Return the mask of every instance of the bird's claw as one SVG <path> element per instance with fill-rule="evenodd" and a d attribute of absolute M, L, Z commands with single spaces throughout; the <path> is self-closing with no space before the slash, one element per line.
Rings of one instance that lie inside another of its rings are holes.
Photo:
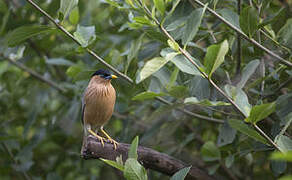
<path fill-rule="evenodd" d="M 109 143 L 112 143 L 114 146 L 115 151 L 117 148 L 118 142 L 117 142 L 111 138 L 107 139 L 111 142 Z"/>

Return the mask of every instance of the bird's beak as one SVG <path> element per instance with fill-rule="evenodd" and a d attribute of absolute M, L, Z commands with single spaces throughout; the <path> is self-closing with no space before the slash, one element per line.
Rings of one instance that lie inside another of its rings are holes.
<path fill-rule="evenodd" d="M 111 78 L 114 79 L 119 78 L 115 75 L 111 75 Z"/>

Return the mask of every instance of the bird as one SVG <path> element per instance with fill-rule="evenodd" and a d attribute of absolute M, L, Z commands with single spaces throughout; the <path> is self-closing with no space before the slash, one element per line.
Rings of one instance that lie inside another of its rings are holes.
<path fill-rule="evenodd" d="M 107 134 L 103 128 L 105 124 L 109 121 L 113 113 L 116 99 L 116 92 L 114 88 L 111 83 L 111 80 L 117 78 L 117 76 L 110 73 L 110 71 L 102 69 L 100 69 L 95 72 L 92 75 L 88 85 L 84 92 L 82 100 L 82 115 L 81 119 L 83 124 L 84 132 L 84 136 L 86 137 L 90 134 L 97 138 L 101 143 L 104 148 L 104 140 L 109 140 L 113 145 L 116 150 L 118 143 Z M 99 129 L 102 134 L 106 137 L 102 137 L 97 134 Z"/>

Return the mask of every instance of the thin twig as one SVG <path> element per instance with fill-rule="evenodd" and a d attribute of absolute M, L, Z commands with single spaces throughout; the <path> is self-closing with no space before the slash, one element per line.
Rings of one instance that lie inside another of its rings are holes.
<path fill-rule="evenodd" d="M 13 162 L 13 163 L 17 164 L 19 163 L 15 160 L 14 156 L 10 150 L 7 146 L 5 142 L 3 142 L 1 143 L 3 147 L 8 154 L 11 159 Z M 31 180 L 30 176 L 24 171 L 21 171 L 22 175 L 23 175 L 24 179 L 29 180 Z"/>
<path fill-rule="evenodd" d="M 292 63 L 284 59 L 273 52 L 267 48 L 262 45 L 252 38 L 250 38 L 238 28 L 226 20 L 221 16 L 213 10 L 211 8 L 207 7 L 206 10 L 212 14 L 220 20 L 225 24 L 238 33 L 245 39 L 259 48 L 264 51 L 271 56 L 279 60 L 280 62 L 281 63 L 286 65 L 290 67 L 292 67 Z M 206 5 L 201 2 L 202 1 L 196 0 L 189 0 L 189 1 L 192 5 L 193 3 L 194 2 L 203 7 Z"/>
<path fill-rule="evenodd" d="M 18 62 L 6 57 L 4 57 L 2 58 L 8 61 L 12 64 L 28 73 L 32 76 L 49 85 L 59 91 L 63 93 L 67 91 L 66 90 L 58 85 L 58 84 L 50 80 L 43 77 L 43 76 L 31 69 L 21 63 Z"/>
<path fill-rule="evenodd" d="M 190 54 L 188 52 L 181 48 L 181 47 L 167 31 L 162 25 L 156 18 L 152 16 L 152 14 L 149 9 L 145 6 L 141 0 L 138 1 L 143 8 L 146 13 L 146 15 L 154 21 L 160 29 L 171 41 L 176 43 L 178 46 L 179 51 L 188 59 L 188 61 L 192 63 L 197 69 L 203 77 L 207 79 L 212 86 L 223 96 L 229 101 L 242 116 L 246 118 L 246 116 L 244 112 L 239 107 L 221 88 L 211 79 L 209 77 L 205 72 L 201 70 L 200 66 L 192 59 Z M 257 132 L 261 134 L 265 139 L 269 141 L 269 143 L 273 146 L 278 150 L 280 150 L 280 149 L 260 128 L 254 124 L 254 126 Z"/>
<path fill-rule="evenodd" d="M 74 41 L 79 45 L 81 44 L 61 25 L 56 21 L 47 13 L 31 0 L 26 0 L 45 16 L 57 26 L 55 27 L 57 27 L 70 38 Z M 120 72 L 110 65 L 106 63 L 103 59 L 88 48 L 86 48 L 87 52 L 93 56 L 97 59 L 103 64 L 112 70 L 117 74 L 132 84 L 134 83 L 133 80 L 124 74 Z M 217 120 L 213 118 L 209 118 L 209 117 L 193 113 L 189 111 L 182 108 L 179 109 L 188 115 L 199 118 L 213 122 L 218 122 L 222 123 L 224 121 L 222 120 Z M 159 101 L 165 104 L 173 104 L 163 98 L 159 97 L 161 98 L 155 98 Z"/>

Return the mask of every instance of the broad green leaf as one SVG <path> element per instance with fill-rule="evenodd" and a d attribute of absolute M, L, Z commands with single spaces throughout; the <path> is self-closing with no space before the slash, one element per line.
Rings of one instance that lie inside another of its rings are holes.
<path fill-rule="evenodd" d="M 194 75 L 201 75 L 200 73 L 194 65 L 190 62 L 182 55 L 178 55 L 174 57 L 171 61 L 173 63 L 179 68 L 182 72 Z"/>
<path fill-rule="evenodd" d="M 234 141 L 236 137 L 236 132 L 237 132 L 233 127 L 232 129 L 226 120 L 223 125 L 220 125 L 219 130 L 219 134 L 217 140 L 217 144 L 219 147 L 224 146 L 228 144 L 230 144 Z"/>
<path fill-rule="evenodd" d="M 164 0 L 153 0 L 154 2 L 155 8 L 163 15 L 164 15 L 165 9 L 165 7 L 166 9 Z"/>
<path fill-rule="evenodd" d="M 257 141 L 262 142 L 264 144 L 269 144 L 266 139 L 257 133 L 257 131 L 256 131 L 252 128 L 243 122 L 244 121 L 231 119 L 229 120 L 228 121 L 229 125 L 233 128 L 246 135 L 252 138 Z"/>
<path fill-rule="evenodd" d="M 128 158 L 126 161 L 124 169 L 124 177 L 128 180 L 147 180 L 147 173 L 144 167 L 139 164 L 139 163 L 136 159 L 132 158 Z"/>
<path fill-rule="evenodd" d="M 136 83 L 139 83 L 147 78 L 164 66 L 170 59 L 168 59 L 160 57 L 156 57 L 152 59 L 146 62 L 146 63 L 142 69 L 140 73 L 138 78 L 136 79 Z"/>
<path fill-rule="evenodd" d="M 216 145 L 211 141 L 206 142 L 201 148 L 201 152 L 200 150 L 202 157 L 203 160 L 209 162 L 209 161 L 213 161 L 220 160 L 221 159 L 221 155 L 220 151 Z"/>
<path fill-rule="evenodd" d="M 7 11 L 4 16 L 3 15 L 2 22 L 0 28 L 0 34 L 2 37 L 3 32 L 4 32 L 9 19 L 11 11 Z M 1 3 L 0 5 L 1 7 Z"/>
<path fill-rule="evenodd" d="M 284 152 L 292 151 L 292 139 L 287 136 L 283 135 L 277 135 L 275 138 L 274 142 L 278 145 L 281 151 Z"/>
<path fill-rule="evenodd" d="M 77 28 L 77 29 L 73 34 L 74 36 L 81 45 L 82 47 L 86 47 L 90 45 L 96 38 L 95 31 L 95 26 L 82 26 L 78 25 Z"/>
<path fill-rule="evenodd" d="M 241 80 L 240 81 L 236 86 L 239 88 L 243 88 L 248 80 L 255 71 L 260 63 L 260 61 L 258 60 L 252 60 L 254 61 L 250 61 L 245 67 L 242 72 Z"/>
<path fill-rule="evenodd" d="M 225 8 L 217 11 L 222 15 L 222 17 L 236 27 L 240 29 L 239 22 L 239 18 L 238 14 L 233 11 L 230 9 Z"/>
<path fill-rule="evenodd" d="M 292 93 L 287 93 L 289 94 L 285 94 L 278 97 L 276 101 L 276 112 L 277 116 L 281 119 L 281 124 L 285 124 L 285 120 L 286 118 L 292 111 L 291 106 L 292 108 Z"/>
<path fill-rule="evenodd" d="M 168 89 L 176 84 L 177 77 L 179 73 L 179 69 L 176 67 L 174 67 L 174 69 L 171 75 L 170 80 L 166 87 Z"/>
<path fill-rule="evenodd" d="M 78 0 L 60 0 L 59 18 L 60 21 L 62 21 L 67 18 L 67 17 L 70 13 L 72 9 L 76 7 L 78 4 Z"/>
<path fill-rule="evenodd" d="M 66 66 L 70 66 L 74 65 L 74 63 L 70 61 L 63 58 L 50 58 L 52 59 L 47 59 L 46 62 L 47 64 L 56 65 Z"/>
<path fill-rule="evenodd" d="M 178 29 L 176 28 L 180 28 L 186 23 L 186 19 L 185 17 L 181 17 L 177 19 L 172 22 L 165 27 L 166 30 L 170 32 L 171 31 Z"/>
<path fill-rule="evenodd" d="M 250 37 L 252 37 L 257 30 L 258 26 L 259 19 L 257 10 L 254 8 L 250 6 L 246 6 L 241 12 L 239 22 L 240 22 L 240 26 L 244 33 L 248 35 Z"/>
<path fill-rule="evenodd" d="M 185 46 L 193 39 L 198 31 L 199 27 L 200 27 L 201 23 L 202 20 L 206 9 L 208 4 L 207 4 L 203 7 L 205 8 L 200 8 L 196 9 L 192 12 L 188 18 L 187 23 L 186 21 L 186 26 L 182 39 L 182 44 Z"/>
<path fill-rule="evenodd" d="M 250 111 L 252 107 L 249 103 L 248 98 L 246 94 L 243 90 L 230 85 L 227 85 L 223 88 L 225 88 L 225 93 L 226 91 L 227 95 L 233 99 L 235 103 L 240 109 L 244 114 L 247 118 L 249 116 L 250 112 Z"/>
<path fill-rule="evenodd" d="M 256 123 L 261 120 L 262 120 L 267 117 L 272 113 L 275 111 L 276 105 L 274 101 L 273 103 L 269 103 L 265 104 L 257 105 L 253 107 L 252 108 L 249 117 L 244 120 L 247 122 L 252 123 Z"/>
<path fill-rule="evenodd" d="M 209 77 L 210 79 L 212 75 L 215 71 L 224 61 L 225 55 L 227 54 L 228 50 L 228 42 L 229 41 L 225 40 L 220 44 L 216 45 L 212 45 L 207 48 L 207 52 L 204 59 L 205 72 L 209 75 Z"/>
<path fill-rule="evenodd" d="M 276 151 L 271 154 L 270 159 L 273 160 L 285 161 L 292 162 L 292 150 L 290 151 L 288 151 L 284 153 L 282 152 Z"/>
<path fill-rule="evenodd" d="M 113 161 L 109 160 L 101 158 L 100 159 L 109 165 L 118 169 L 121 171 L 124 171 L 124 166 L 121 164 L 115 161 Z"/>
<path fill-rule="evenodd" d="M 79 9 L 80 8 L 76 7 L 71 11 L 69 18 L 69 20 L 73 25 L 77 25 L 79 21 Z"/>
<path fill-rule="evenodd" d="M 189 171 L 190 171 L 191 167 L 191 166 L 187 167 L 181 169 L 174 174 L 170 179 L 171 180 L 184 180 Z"/>
<path fill-rule="evenodd" d="M 56 29 L 46 26 L 36 25 L 32 25 L 30 26 L 23 26 L 19 27 L 8 33 L 5 37 L 5 41 L 8 46 L 14 46 L 18 44 L 19 44 L 27 39 L 40 34 L 45 33 L 53 32 Z"/>
<path fill-rule="evenodd" d="M 137 135 L 133 141 L 132 141 L 128 155 L 128 158 L 132 158 L 137 160 L 138 156 L 137 151 L 138 146 L 139 138 Z"/>
<path fill-rule="evenodd" d="M 292 49 L 292 18 L 288 19 L 286 23 L 279 31 L 277 35 L 278 41 L 282 44 L 291 49 Z"/>
<path fill-rule="evenodd" d="M 131 99 L 134 100 L 138 100 L 142 101 L 150 99 L 154 99 L 156 97 L 162 96 L 166 94 L 162 93 L 158 93 L 147 91 L 149 92 L 143 92 L 138 94 Z"/>
<path fill-rule="evenodd" d="M 168 91 L 168 93 L 172 96 L 176 98 L 181 98 L 187 96 L 189 94 L 188 89 L 187 87 L 183 86 L 172 86 Z"/>
<path fill-rule="evenodd" d="M 221 101 L 210 101 L 207 99 L 199 100 L 195 97 L 189 97 L 185 99 L 184 102 L 186 104 L 198 104 L 204 106 L 223 106 L 230 105 L 230 103 L 228 103 Z"/>

